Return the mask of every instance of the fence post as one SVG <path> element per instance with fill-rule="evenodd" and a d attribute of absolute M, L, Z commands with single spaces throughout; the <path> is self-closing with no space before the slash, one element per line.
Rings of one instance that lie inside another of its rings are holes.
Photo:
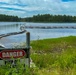
<path fill-rule="evenodd" d="M 28 61 L 27 63 L 30 68 L 30 32 L 26 32 L 26 47 L 28 51 L 27 50 L 28 56 L 27 62 Z"/>

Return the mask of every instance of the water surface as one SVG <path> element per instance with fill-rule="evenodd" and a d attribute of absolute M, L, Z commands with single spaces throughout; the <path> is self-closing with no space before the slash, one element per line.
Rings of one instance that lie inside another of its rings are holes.
<path fill-rule="evenodd" d="M 31 29 L 27 28 L 29 29 L 26 28 L 26 30 L 30 32 L 31 36 L 31 38 L 30 36 L 31 40 L 43 39 L 50 38 L 54 38 L 68 36 L 76 36 L 76 29 Z M 0 34 L 4 34 L 12 32 L 17 32 L 21 31 L 20 28 L 20 26 L 76 26 L 76 23 L 33 23 L 29 22 L 31 23 L 27 22 L 0 22 Z M 22 34 L 16 35 L 5 37 L 1 39 L 0 38 L 0 43 L 3 44 L 7 47 L 11 47 L 15 44 L 18 44 L 25 41 L 26 43 L 26 34 L 24 33 Z"/>

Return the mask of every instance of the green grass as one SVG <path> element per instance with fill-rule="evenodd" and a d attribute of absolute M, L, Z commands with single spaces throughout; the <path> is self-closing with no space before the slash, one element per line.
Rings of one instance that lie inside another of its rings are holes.
<path fill-rule="evenodd" d="M 39 52 L 37 51 L 50 52 L 54 52 L 54 51 L 58 52 L 63 50 L 64 49 L 72 48 L 76 48 L 76 37 L 74 36 L 70 36 L 68 37 L 64 37 L 51 39 L 47 39 L 34 41 L 31 42 L 31 46 L 33 47 L 33 50 Z"/>
<path fill-rule="evenodd" d="M 55 75 L 65 75 L 63 74 L 68 75 L 76 75 L 76 71 L 75 73 L 76 67 L 76 37 L 74 36 L 70 36 L 68 37 L 64 37 L 51 39 L 47 39 L 34 41 L 31 42 L 31 45 L 33 49 L 32 48 L 32 52 L 31 56 L 33 60 L 37 66 L 38 67 L 40 67 L 38 68 L 42 70 L 40 71 L 41 75 L 52 75 L 50 74 Z M 43 74 L 41 72 L 44 71 Z"/>
<path fill-rule="evenodd" d="M 5 65 L 0 66 L 0 75 L 38 75 L 37 70 L 39 69 L 37 68 L 30 68 L 27 66 L 24 67 L 24 62 L 21 64 L 19 61 L 19 59 L 17 59 L 17 63 L 16 66 L 12 66 L 11 63 L 8 63 Z"/>
<path fill-rule="evenodd" d="M 18 72 L 21 74 L 16 73 L 14 74 L 17 75 L 76 75 L 76 36 L 70 36 L 68 37 L 63 37 L 59 38 L 47 39 L 41 40 L 31 41 L 31 47 L 32 45 L 31 53 L 31 57 L 36 66 L 37 67 L 33 68 L 27 69 L 24 73 L 23 70 L 21 70 Z M 8 66 L 4 66 L 6 67 L 0 67 L 0 75 L 6 75 L 7 71 L 8 72 L 7 70 L 9 69 Z M 16 72 L 17 68 L 11 68 L 9 71 L 11 71 L 11 69 L 15 72 Z M 20 48 L 22 46 L 21 44 Z M 19 67 L 21 67 L 20 64 Z M 13 72 L 12 75 L 14 75 Z M 23 67 L 21 68 L 23 69 Z M 23 45 L 24 47 L 24 44 Z"/>

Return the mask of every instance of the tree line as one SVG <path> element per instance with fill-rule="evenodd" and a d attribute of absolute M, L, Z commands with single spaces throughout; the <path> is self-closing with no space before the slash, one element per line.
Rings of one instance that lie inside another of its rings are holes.
<path fill-rule="evenodd" d="M 76 22 L 76 16 L 64 15 L 56 15 L 44 14 L 37 14 L 39 15 L 35 15 L 32 17 L 26 17 L 25 20 L 27 22 L 61 22 L 59 23 L 66 22 Z"/>
<path fill-rule="evenodd" d="M 17 16 L 12 16 L 1 14 L 0 15 L 0 22 L 4 21 L 5 22 L 15 22 L 22 21 L 20 20 L 22 19 Z"/>
<path fill-rule="evenodd" d="M 8 15 L 0 14 L 0 22 L 4 21 L 7 22 L 23 22 L 21 21 L 26 22 L 55 22 L 53 23 L 58 22 L 60 23 L 65 22 L 76 22 L 76 16 L 64 15 L 55 15 L 47 14 L 43 14 L 33 15 L 32 17 L 20 18 L 17 16 L 12 16 Z"/>

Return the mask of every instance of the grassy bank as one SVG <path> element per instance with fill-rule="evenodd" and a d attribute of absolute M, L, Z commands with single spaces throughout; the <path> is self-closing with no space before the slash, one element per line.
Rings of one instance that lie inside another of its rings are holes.
<path fill-rule="evenodd" d="M 23 73 L 25 74 L 15 74 L 18 75 L 76 75 L 76 36 L 71 36 L 67 37 L 63 37 L 59 38 L 47 39 L 41 40 L 31 41 L 31 47 L 32 45 L 31 53 L 31 57 L 36 66 L 35 68 L 30 68 L 29 70 L 25 70 L 28 71 Z M 3 68 L 4 69 L 0 68 L 1 69 L 0 71 L 0 75 L 5 75 L 1 73 L 3 72 L 2 71 L 7 73 L 7 71 Z M 24 46 L 24 44 L 20 45 L 23 46 Z M 22 70 L 21 72 L 23 72 Z"/>
<path fill-rule="evenodd" d="M 60 51 L 65 50 L 71 48 L 76 48 L 76 36 L 70 36 L 68 37 L 63 37 L 59 38 L 47 39 L 34 41 L 31 42 L 31 46 L 32 46 L 34 51 L 37 52 L 41 51 L 49 53 L 47 52 L 62 52 Z"/>
<path fill-rule="evenodd" d="M 68 37 L 56 38 L 52 39 L 48 39 L 33 41 L 31 43 L 32 48 L 32 52 L 31 56 L 36 65 L 40 70 L 39 71 L 40 75 L 65 75 L 63 74 L 68 75 L 76 75 L 76 71 L 75 73 L 76 67 L 76 37 L 74 36 L 70 36 Z"/>

